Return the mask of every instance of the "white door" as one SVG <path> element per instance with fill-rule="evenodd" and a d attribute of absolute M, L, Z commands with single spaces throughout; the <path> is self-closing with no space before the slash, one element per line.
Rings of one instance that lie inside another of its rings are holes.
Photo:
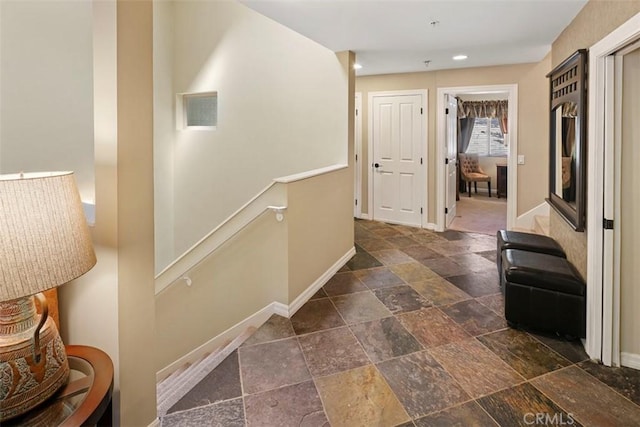
<path fill-rule="evenodd" d="M 446 178 L 445 217 L 445 226 L 449 227 L 456 214 L 457 162 L 457 100 L 454 95 L 447 94 L 446 105 L 446 160 L 445 158 Z"/>
<path fill-rule="evenodd" d="M 422 174 L 423 115 L 423 96 L 418 94 L 406 95 L 373 95 L 372 100 L 372 146 L 371 167 L 373 190 L 373 214 L 375 220 L 421 227 L 421 219 L 423 179 Z"/>
<path fill-rule="evenodd" d="M 604 218 L 613 220 L 613 230 L 607 229 L 603 232 L 604 266 L 603 279 L 605 283 L 604 302 L 605 309 L 604 328 L 608 333 L 603 334 L 603 360 L 605 364 L 629 366 L 640 370 L 640 313 L 637 309 L 640 305 L 640 287 L 637 278 L 640 274 L 640 264 L 636 261 L 640 250 L 640 190 L 637 185 L 640 180 L 640 125 L 636 119 L 640 114 L 640 106 L 637 102 L 640 97 L 640 43 L 636 43 L 607 58 L 608 71 L 611 78 L 606 89 L 614 93 L 608 106 L 614 117 L 605 123 L 605 132 L 611 142 L 605 147 Z"/>

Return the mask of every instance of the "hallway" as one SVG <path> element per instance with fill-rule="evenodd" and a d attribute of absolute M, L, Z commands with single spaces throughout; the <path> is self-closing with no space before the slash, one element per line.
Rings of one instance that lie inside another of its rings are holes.
<path fill-rule="evenodd" d="M 626 426 L 637 425 L 640 418 L 640 372 L 626 368 L 606 368 L 590 361 L 579 343 L 508 328 L 503 316 L 503 300 L 499 290 L 495 261 L 496 236 L 452 231 L 437 233 L 421 229 L 355 220 L 356 255 L 289 320 L 275 315 L 161 418 L 162 426 L 417 426 L 512 426 L 541 425 Z"/>

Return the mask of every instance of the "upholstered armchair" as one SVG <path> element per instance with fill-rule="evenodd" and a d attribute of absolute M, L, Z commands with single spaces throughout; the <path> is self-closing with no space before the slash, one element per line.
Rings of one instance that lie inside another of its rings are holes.
<path fill-rule="evenodd" d="M 475 192 L 477 195 L 477 182 L 488 182 L 489 197 L 491 197 L 491 177 L 484 172 L 479 165 L 478 157 L 477 154 L 468 154 L 460 153 L 459 155 L 461 179 L 465 182 L 465 190 L 468 185 L 468 193 L 471 198 L 471 184 L 473 181 Z"/>

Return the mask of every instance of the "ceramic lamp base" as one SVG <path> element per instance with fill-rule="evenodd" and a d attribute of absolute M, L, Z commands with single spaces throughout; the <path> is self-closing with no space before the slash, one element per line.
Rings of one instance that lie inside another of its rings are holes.
<path fill-rule="evenodd" d="M 33 296 L 0 303 L 0 423 L 25 413 L 48 399 L 67 381 L 69 374 L 69 367 L 63 343 L 53 320 L 48 316 L 45 308 L 41 317 L 37 315 Z M 39 345 L 35 344 L 35 337 L 39 337 Z"/>

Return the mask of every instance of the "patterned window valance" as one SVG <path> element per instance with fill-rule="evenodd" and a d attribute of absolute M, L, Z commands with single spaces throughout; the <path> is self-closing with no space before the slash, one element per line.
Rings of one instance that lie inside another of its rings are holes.
<path fill-rule="evenodd" d="M 458 99 L 458 118 L 493 118 L 506 119 L 508 115 L 508 100 L 480 101 L 465 101 Z"/>

